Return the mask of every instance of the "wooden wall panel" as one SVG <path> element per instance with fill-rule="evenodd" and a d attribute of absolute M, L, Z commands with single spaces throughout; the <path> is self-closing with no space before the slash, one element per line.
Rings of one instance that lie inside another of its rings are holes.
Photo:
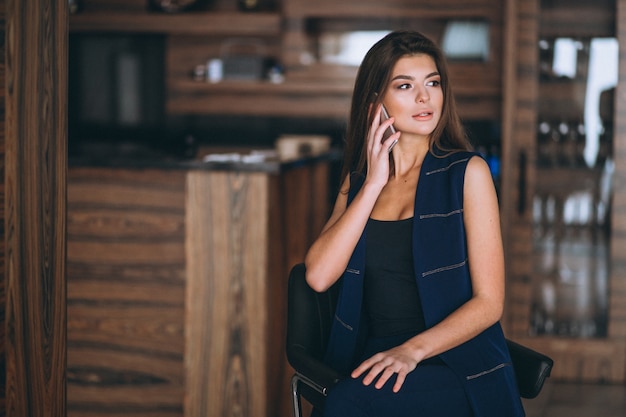
<path fill-rule="evenodd" d="M 534 161 L 538 69 L 538 55 L 537 50 L 539 1 L 535 0 L 507 0 L 508 31 L 505 44 L 506 54 L 504 89 L 505 93 L 503 119 L 503 158 L 501 209 L 507 268 L 507 314 L 503 324 L 510 335 L 525 336 L 530 318 L 530 279 L 532 272 L 532 266 L 530 262 L 532 252 L 531 239 L 531 216 L 530 204 L 532 196 L 533 172 L 530 168 Z"/>
<path fill-rule="evenodd" d="M 51 2 L 47 0 L 6 0 L 6 35 L 5 158 L 5 221 L 4 236 L 6 244 L 5 261 L 6 305 L 6 415 L 19 417 L 40 416 L 65 416 L 66 318 L 65 265 L 67 137 L 67 48 L 68 1 Z"/>
<path fill-rule="evenodd" d="M 68 186 L 68 416 L 94 417 L 107 415 L 181 417 L 184 392 L 183 356 L 184 350 L 184 292 L 185 286 L 184 215 L 185 171 L 93 169 L 74 168 L 69 171 Z"/>
<path fill-rule="evenodd" d="M 0 324 L 0 369 L 0 417 L 2 417 L 6 415 L 6 350 L 6 335 L 4 326 L 6 315 L 5 265 L 5 235 L 4 228 L 5 214 L 4 210 L 5 192 L 4 182 L 5 178 L 5 119 L 6 114 L 5 107 L 5 100 L 6 96 L 5 87 L 5 31 L 6 27 L 5 22 L 5 16 L 6 0 L 0 0 L 0 238 Z"/>

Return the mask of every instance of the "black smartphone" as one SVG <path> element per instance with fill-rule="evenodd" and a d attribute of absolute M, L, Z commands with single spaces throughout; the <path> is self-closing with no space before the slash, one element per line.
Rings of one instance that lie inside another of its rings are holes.
<path fill-rule="evenodd" d="M 392 135 L 397 132 L 396 131 L 392 124 L 384 132 L 382 141 L 384 142 L 385 141 Z M 381 112 L 381 122 L 386 120 L 390 117 L 384 105 L 381 104 L 382 109 Z M 390 146 L 388 150 L 389 150 L 389 153 L 397 143 L 397 138 Z"/>

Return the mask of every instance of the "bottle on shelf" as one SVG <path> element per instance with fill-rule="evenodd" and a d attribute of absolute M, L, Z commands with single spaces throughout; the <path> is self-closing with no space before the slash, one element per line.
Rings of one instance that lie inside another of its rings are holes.
<path fill-rule="evenodd" d="M 82 1 L 80 0 L 68 0 L 69 13 L 71 14 L 75 14 L 81 11 L 82 7 Z"/>
<path fill-rule="evenodd" d="M 260 1 L 258 0 L 238 0 L 238 6 L 241 11 L 256 11 L 260 9 Z"/>
<path fill-rule="evenodd" d="M 160 11 L 169 13 L 173 13 L 185 11 L 198 7 L 201 1 L 197 0 L 149 0 L 149 9 L 155 11 Z"/>

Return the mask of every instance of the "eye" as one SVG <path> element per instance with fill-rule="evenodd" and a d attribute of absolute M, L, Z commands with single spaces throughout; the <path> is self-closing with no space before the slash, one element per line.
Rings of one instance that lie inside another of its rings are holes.
<path fill-rule="evenodd" d="M 403 83 L 405 84 L 401 84 L 397 86 L 398 89 L 403 90 L 409 89 L 411 88 L 411 84 L 407 83 Z"/>
<path fill-rule="evenodd" d="M 431 80 L 426 83 L 427 86 L 437 87 L 441 85 L 440 80 Z"/>

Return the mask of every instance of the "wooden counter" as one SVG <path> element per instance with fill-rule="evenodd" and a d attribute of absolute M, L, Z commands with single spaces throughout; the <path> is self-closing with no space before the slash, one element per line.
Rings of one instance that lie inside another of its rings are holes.
<path fill-rule="evenodd" d="M 328 216 L 328 160 L 321 159 L 282 167 L 279 171 L 82 167 L 70 168 L 68 175 L 68 416 L 224 416 L 290 416 L 289 378 L 291 373 L 284 354 L 287 273 L 290 267 L 301 260 Z"/>

